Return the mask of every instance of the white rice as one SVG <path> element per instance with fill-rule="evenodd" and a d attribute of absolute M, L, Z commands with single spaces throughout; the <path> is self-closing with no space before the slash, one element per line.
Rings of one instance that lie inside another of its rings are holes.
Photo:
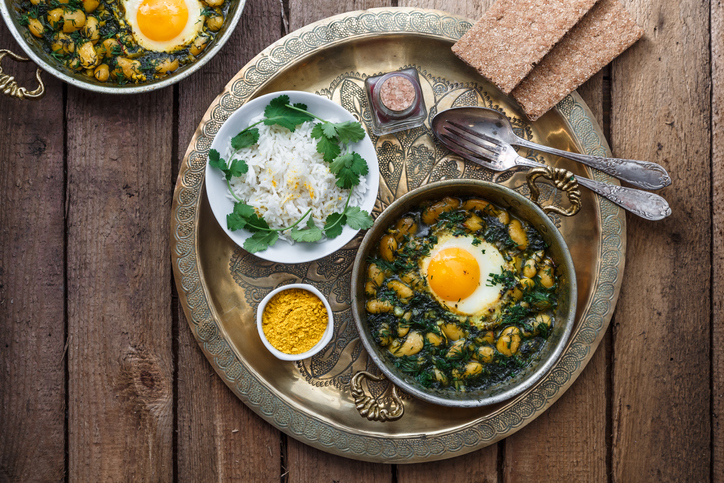
<path fill-rule="evenodd" d="M 235 159 L 245 160 L 249 168 L 248 173 L 231 179 L 231 187 L 236 196 L 255 208 L 258 214 L 264 217 L 271 228 L 280 228 L 292 225 L 310 208 L 315 225 L 322 229 L 328 215 L 343 210 L 349 191 L 336 186 L 336 178 L 321 154 L 316 151 L 317 140 L 310 137 L 314 122 L 305 122 L 292 132 L 280 126 L 268 126 L 262 123 L 257 126 L 260 135 L 258 144 L 238 151 L 229 162 Z M 367 189 L 365 177 L 361 177 L 359 185 L 354 186 L 349 206 L 362 206 Z M 293 243 L 287 231 L 279 234 L 281 238 Z M 306 228 L 307 218 L 297 227 Z M 250 125 L 264 117 L 260 116 L 250 121 Z M 231 194 L 227 192 L 227 197 L 235 201 Z"/>

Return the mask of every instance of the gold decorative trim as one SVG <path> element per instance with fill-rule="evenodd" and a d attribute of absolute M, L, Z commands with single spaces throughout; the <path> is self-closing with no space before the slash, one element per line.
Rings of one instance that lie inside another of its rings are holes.
<path fill-rule="evenodd" d="M 41 72 L 40 67 L 36 71 L 36 78 L 38 83 L 38 87 L 32 91 L 28 91 L 25 87 L 20 87 L 15 80 L 15 78 L 3 72 L 2 66 L 0 65 L 0 89 L 5 95 L 19 99 L 37 100 L 43 97 L 45 93 L 45 87 L 40 76 Z M 0 64 L 5 56 L 10 56 L 13 60 L 21 62 L 29 62 L 28 58 L 22 57 L 6 49 L 0 49 Z"/>

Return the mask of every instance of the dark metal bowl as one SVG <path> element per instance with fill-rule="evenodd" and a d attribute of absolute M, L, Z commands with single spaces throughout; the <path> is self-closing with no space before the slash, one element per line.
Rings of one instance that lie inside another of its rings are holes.
<path fill-rule="evenodd" d="M 355 260 L 352 275 L 352 311 L 360 337 L 368 353 L 385 375 L 395 384 L 406 392 L 433 404 L 458 407 L 477 407 L 495 404 L 519 394 L 534 385 L 552 366 L 564 349 L 573 328 L 576 312 L 577 290 L 575 271 L 568 247 L 559 231 L 544 212 L 534 203 L 511 189 L 489 182 L 473 180 L 448 180 L 427 185 L 408 193 L 391 204 L 379 217 L 363 239 Z M 437 200 L 447 196 L 463 197 L 478 196 L 508 210 L 536 228 L 550 247 L 549 252 L 557 264 L 557 272 L 560 277 L 559 302 L 556 314 L 556 323 L 548 340 L 536 360 L 513 378 L 482 390 L 458 393 L 432 390 L 424 387 L 395 367 L 388 352 L 373 341 L 367 321 L 364 290 L 367 260 L 377 243 L 388 227 L 402 215 L 426 200 Z"/>
<path fill-rule="evenodd" d="M 44 50 L 40 40 L 32 36 L 25 27 L 19 26 L 16 0 L 1 0 L 0 5 L 0 14 L 15 39 L 28 56 L 42 69 L 54 76 L 70 84 L 80 88 L 92 91 L 110 94 L 134 94 L 148 92 L 172 85 L 187 77 L 199 69 L 213 57 L 223 46 L 228 40 L 235 28 L 242 14 L 246 0 L 227 0 L 231 2 L 224 25 L 212 42 L 200 55 L 196 61 L 180 68 L 164 78 L 138 85 L 133 84 L 117 85 L 110 83 L 102 83 L 70 70 L 60 61 L 54 58 Z"/>

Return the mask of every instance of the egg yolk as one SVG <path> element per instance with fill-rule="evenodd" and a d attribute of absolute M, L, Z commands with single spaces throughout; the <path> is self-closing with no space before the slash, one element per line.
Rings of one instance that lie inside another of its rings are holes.
<path fill-rule="evenodd" d="M 172 40 L 181 33 L 186 25 L 189 16 L 187 6 L 185 0 L 144 0 L 139 6 L 137 14 L 137 21 L 139 28 L 144 35 L 150 39 L 156 41 L 165 41 Z"/>
<path fill-rule="evenodd" d="M 463 249 L 450 247 L 442 250 L 433 257 L 428 265 L 427 276 L 430 288 L 441 298 L 448 301 L 456 301 L 464 299 L 471 295 L 479 285 L 480 275 L 480 269 L 477 261 L 470 253 Z"/>

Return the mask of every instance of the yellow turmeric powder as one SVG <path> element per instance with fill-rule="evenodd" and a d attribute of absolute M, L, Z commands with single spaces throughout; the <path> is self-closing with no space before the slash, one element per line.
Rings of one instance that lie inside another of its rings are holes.
<path fill-rule="evenodd" d="M 325 305 L 317 296 L 310 292 L 302 289 L 290 289 L 279 292 L 267 303 L 262 316 L 262 325 L 265 336 L 272 346 L 282 352 L 289 354 L 300 354 L 308 351 L 320 341 L 326 329 L 328 321 L 328 314 Z"/>

